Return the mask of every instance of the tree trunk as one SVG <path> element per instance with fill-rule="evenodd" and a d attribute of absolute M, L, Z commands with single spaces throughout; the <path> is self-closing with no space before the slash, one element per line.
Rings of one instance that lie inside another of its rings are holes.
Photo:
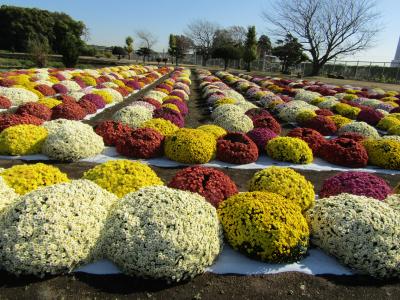
<path fill-rule="evenodd" d="M 322 63 L 317 61 L 313 61 L 312 65 L 312 69 L 310 74 L 307 75 L 311 76 L 318 76 L 322 67 L 325 63 Z"/>
<path fill-rule="evenodd" d="M 225 59 L 224 62 L 224 70 L 226 71 L 228 66 L 229 60 Z"/>
<path fill-rule="evenodd" d="M 204 56 L 203 55 L 202 64 L 204 66 L 206 66 L 208 58 Z"/>
<path fill-rule="evenodd" d="M 247 62 L 247 68 L 246 68 L 249 73 L 251 70 L 251 62 Z"/>
<path fill-rule="evenodd" d="M 147 57 L 143 55 L 143 63 L 145 63 L 145 58 Z"/>
<path fill-rule="evenodd" d="M 178 66 L 178 57 L 176 57 L 175 60 L 176 66 Z"/>

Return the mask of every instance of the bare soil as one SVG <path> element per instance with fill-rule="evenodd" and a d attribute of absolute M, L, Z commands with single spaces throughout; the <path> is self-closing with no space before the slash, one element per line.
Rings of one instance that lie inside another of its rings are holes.
<path fill-rule="evenodd" d="M 246 276 L 234 275 L 219 275 L 208 273 L 198 276 L 191 281 L 170 285 L 160 281 L 147 280 L 121 275 L 96 275 L 81 273 L 63 276 L 48 276 L 42 279 L 29 276 L 16 277 L 4 271 L 0 271 L 0 299 L 151 299 L 272 299 L 276 298 L 291 299 L 347 299 L 351 298 L 360 299 L 400 299 L 400 280 L 391 280 L 381 281 L 368 276 L 313 276 L 295 272 L 289 272 L 271 275 Z M 189 104 L 190 113 L 186 119 L 186 127 L 196 127 L 210 120 L 207 111 L 200 98 L 197 79 L 193 77 L 192 94 Z M 49 162 L 58 167 L 72 178 L 76 179 L 81 177 L 85 171 L 96 165 L 92 163 L 61 163 Z M 257 170 L 251 170 L 223 169 L 236 183 L 241 191 L 246 191 L 247 182 Z M 338 172 L 332 171 L 298 171 L 314 184 L 317 193 L 324 180 Z M 164 168 L 152 167 L 161 178 L 167 184 L 180 168 Z M 393 186 L 400 182 L 400 176 L 379 174 Z M 26 163 L 20 160 L 0 160 L 0 167 L 9 167 L 15 164 Z M 102 115 L 97 121 L 111 117 L 111 113 Z"/>

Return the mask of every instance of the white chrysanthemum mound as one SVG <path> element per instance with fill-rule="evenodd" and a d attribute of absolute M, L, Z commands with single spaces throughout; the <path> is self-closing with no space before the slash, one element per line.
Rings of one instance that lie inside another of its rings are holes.
<path fill-rule="evenodd" d="M 294 100 L 301 100 L 306 102 L 309 103 L 322 95 L 316 92 L 308 91 L 304 90 L 300 90 L 295 96 Z"/>
<path fill-rule="evenodd" d="M 169 281 L 178 281 L 193 277 L 205 271 L 206 267 L 211 265 L 222 249 L 222 233 L 215 208 L 211 205 L 201 196 L 197 194 L 161 186 L 152 186 L 129 194 L 122 198 L 110 217 L 106 227 L 104 243 L 104 249 L 108 258 L 116 263 L 125 273 L 146 278 L 163 279 Z"/>
<path fill-rule="evenodd" d="M 23 88 L 5 87 L 0 87 L 0 96 L 3 96 L 7 98 L 11 101 L 13 107 L 14 106 L 18 106 L 28 102 L 35 102 L 39 100 L 38 96 L 34 93 L 28 90 Z"/>
<path fill-rule="evenodd" d="M 400 194 L 393 194 L 391 195 L 390 195 L 383 201 L 387 204 L 393 209 L 398 211 L 399 214 L 400 212 Z"/>
<path fill-rule="evenodd" d="M 13 274 L 32 274 L 40 276 L 47 274 L 57 274 L 70 272 L 77 267 L 98 258 L 100 252 L 99 242 L 109 211 L 119 198 L 108 192 L 89 180 L 75 180 L 68 183 L 63 183 L 39 189 L 20 197 L 17 202 L 11 209 L 6 211 L 0 225 L 0 255 L 2 267 Z"/>
<path fill-rule="evenodd" d="M 328 253 L 335 256 L 346 265 L 362 273 L 374 276 L 379 278 L 400 277 L 400 221 L 396 212 L 389 205 L 372 198 L 347 194 L 342 194 L 322 199 L 316 201 L 316 205 L 305 213 L 310 227 L 312 236 L 311 241 L 316 245 Z"/>
<path fill-rule="evenodd" d="M 70 92 L 77 91 L 81 90 L 81 86 L 79 84 L 72 80 L 64 80 L 60 82 L 59 83 L 65 86 Z"/>
<path fill-rule="evenodd" d="M 104 89 L 100 89 L 100 91 L 105 91 L 112 95 L 113 99 L 113 102 L 120 102 L 124 100 L 122 94 L 116 90 L 111 88 L 102 88 Z"/>
<path fill-rule="evenodd" d="M 254 128 L 252 119 L 251 118 L 244 114 L 236 113 L 228 113 L 219 117 L 214 120 L 214 124 L 219 126 L 223 128 L 227 131 L 234 132 L 239 132 L 246 133 L 253 129 Z"/>
<path fill-rule="evenodd" d="M 3 178 L 3 177 L 0 176 L 0 214 L 12 203 L 16 200 L 19 195 L 15 193 L 14 189 L 13 189 L 7 185 Z M 0 170 L 0 172 L 2 171 L 4 170 Z"/>
<path fill-rule="evenodd" d="M 232 113 L 237 113 L 244 114 L 245 112 L 245 110 L 244 110 L 238 106 L 233 104 L 224 104 L 226 105 L 221 105 L 217 107 L 212 111 L 211 116 L 212 119 L 215 119 L 222 116 Z"/>
<path fill-rule="evenodd" d="M 136 128 L 140 127 L 143 123 L 151 119 L 153 114 L 151 110 L 146 107 L 142 106 L 126 106 L 115 113 L 112 118 L 113 120 L 122 122 L 124 124 L 128 125 L 129 127 Z"/>
<path fill-rule="evenodd" d="M 80 159 L 94 156 L 102 152 L 104 148 L 103 138 L 95 133 L 92 127 L 86 124 L 84 124 L 78 121 L 70 121 L 64 120 L 60 122 L 49 121 L 43 126 L 48 129 L 49 133 L 47 138 L 42 147 L 42 153 L 53 159 L 64 161 L 76 161 Z"/>
<path fill-rule="evenodd" d="M 344 125 L 339 129 L 338 133 L 341 134 L 349 132 L 354 132 L 359 134 L 367 138 L 371 138 L 376 139 L 380 137 L 378 132 L 374 127 L 370 125 L 365 122 L 359 122 L 355 121 L 348 124 Z"/>
<path fill-rule="evenodd" d="M 73 92 L 69 92 L 68 95 L 73 98 L 74 98 L 77 103 L 85 94 L 85 93 L 78 91 L 71 91 Z"/>

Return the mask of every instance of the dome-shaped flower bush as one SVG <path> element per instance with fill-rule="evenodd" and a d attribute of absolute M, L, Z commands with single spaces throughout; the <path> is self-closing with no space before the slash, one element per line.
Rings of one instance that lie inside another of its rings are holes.
<path fill-rule="evenodd" d="M 35 154 L 40 153 L 43 144 L 48 134 L 47 130 L 43 127 L 34 125 L 26 124 L 21 124 L 23 125 L 18 125 L 7 128 L 0 133 L 0 153 L 7 155 L 22 155 Z"/>
<path fill-rule="evenodd" d="M 5 129 L 12 126 L 26 124 L 39 125 L 43 124 L 43 120 L 38 118 L 37 117 L 25 114 L 24 115 L 12 114 L 4 113 L 6 114 L 0 114 L 0 132 L 1 132 Z"/>
<path fill-rule="evenodd" d="M 18 199 L 18 194 L 16 194 L 14 190 L 10 187 L 8 185 L 5 181 L 1 175 L 0 177 L 0 216 L 2 215 L 11 204 L 15 202 L 16 199 Z M 0 172 L 2 171 L 1 169 Z"/>
<path fill-rule="evenodd" d="M 318 151 L 322 144 L 326 141 L 323 135 L 321 135 L 318 131 L 308 128 L 295 128 L 290 131 L 286 136 L 299 138 L 305 141 L 311 149 L 313 153 L 313 155 L 317 155 Z"/>
<path fill-rule="evenodd" d="M 314 112 L 318 115 L 327 116 L 333 116 L 334 114 L 328 109 L 319 109 Z"/>
<path fill-rule="evenodd" d="M 272 139 L 267 143 L 266 148 L 267 153 L 271 158 L 279 161 L 290 162 L 300 164 L 307 164 L 313 162 L 313 156 L 312 151 L 306 142 L 298 138 L 288 137 L 277 137 Z"/>
<path fill-rule="evenodd" d="M 350 119 L 339 115 L 334 115 L 332 116 L 328 116 L 328 118 L 332 121 L 333 121 L 337 128 L 338 129 L 345 125 L 354 122 Z"/>
<path fill-rule="evenodd" d="M 248 110 L 244 113 L 248 116 L 253 120 L 255 118 L 261 116 L 269 116 L 271 115 L 267 109 L 261 108 L 253 108 Z"/>
<path fill-rule="evenodd" d="M 391 207 L 394 210 L 398 212 L 400 212 L 400 195 L 398 194 L 391 194 L 393 195 L 389 195 L 384 201 L 384 203 L 385 203 Z M 1 213 L 1 209 L 0 211 Z"/>
<path fill-rule="evenodd" d="M 151 119 L 152 119 L 152 111 L 144 107 L 136 106 L 128 106 L 121 109 L 115 113 L 112 117 L 114 121 L 118 121 L 132 128 L 136 128 L 140 127 L 143 123 Z"/>
<path fill-rule="evenodd" d="M 314 129 L 320 133 L 325 136 L 333 135 L 337 130 L 337 126 L 335 124 L 329 117 L 317 115 L 317 116 L 311 119 L 305 121 L 302 125 L 302 127 Z"/>
<path fill-rule="evenodd" d="M 216 151 L 216 140 L 213 135 L 204 131 L 198 129 L 182 128 L 171 135 L 166 137 L 164 145 L 164 150 L 165 154 L 169 159 L 183 163 L 194 164 L 200 164 L 208 162 L 215 157 Z"/>
<path fill-rule="evenodd" d="M 366 172 L 358 172 L 351 171 L 347 172 L 342 172 L 329 178 L 324 181 L 321 189 L 318 196 L 325 198 L 325 197 L 334 196 L 343 193 L 347 193 L 356 195 L 365 196 L 381 200 L 383 200 L 392 192 L 391 188 L 385 180 L 379 177 Z"/>
<path fill-rule="evenodd" d="M 132 132 L 133 129 L 128 126 L 123 124 L 120 122 L 118 122 L 110 120 L 105 120 L 107 121 L 103 121 L 95 126 L 94 129 L 96 133 L 97 134 L 103 138 L 104 142 L 105 145 L 110 146 L 115 146 L 119 140 L 120 140 Z"/>
<path fill-rule="evenodd" d="M 62 118 L 60 119 L 77 120 L 82 120 L 86 115 L 86 111 L 80 106 L 76 103 L 71 103 L 67 102 L 69 103 L 65 103 L 55 106 L 52 110 L 52 119 L 57 119 Z"/>
<path fill-rule="evenodd" d="M 54 96 L 56 93 L 56 91 L 50 86 L 43 84 L 39 84 L 34 87 L 34 89 L 38 91 L 45 96 Z"/>
<path fill-rule="evenodd" d="M 42 188 L 22 196 L 14 206 L 6 212 L 0 225 L 0 237 L 1 241 L 0 252 L 2 259 L 2 267 L 13 274 L 32 274 L 42 276 L 46 274 L 56 274 L 72 272 L 76 268 L 97 258 L 99 254 L 98 242 L 103 230 L 109 211 L 117 200 L 115 196 L 102 189 L 92 182 L 84 180 L 77 180 L 70 183 L 62 183 Z"/>
<path fill-rule="evenodd" d="M 382 130 L 388 130 L 392 127 L 398 125 L 400 125 L 400 117 L 394 116 L 393 114 L 389 114 L 379 121 L 379 122 L 376 127 Z"/>
<path fill-rule="evenodd" d="M 169 187 L 198 193 L 207 199 L 213 206 L 218 207 L 221 201 L 233 195 L 238 193 L 238 189 L 236 185 L 229 176 L 228 176 L 221 171 L 214 168 L 211 168 L 199 166 L 193 166 L 181 170 L 177 172 L 168 185 Z"/>
<path fill-rule="evenodd" d="M 136 191 L 146 186 L 159 185 L 163 185 L 162 181 L 150 167 L 140 162 L 136 162 L 125 160 L 114 160 L 98 165 L 85 172 L 83 178 L 94 182 L 103 188 L 119 197 L 122 197 L 128 193 Z"/>
<path fill-rule="evenodd" d="M 162 118 L 155 118 L 149 120 L 145 122 L 141 125 L 141 128 L 149 128 L 153 129 L 157 131 L 164 136 L 168 136 L 174 133 L 179 130 L 179 127 L 174 124 L 171 122 Z"/>
<path fill-rule="evenodd" d="M 44 105 L 50 109 L 51 109 L 56 106 L 62 104 L 63 102 L 53 98 L 42 98 L 37 102 L 36 103 Z"/>
<path fill-rule="evenodd" d="M 52 110 L 45 105 L 40 103 L 30 102 L 20 105 L 16 111 L 16 114 L 24 115 L 25 114 L 31 115 L 46 121 L 50 120 L 52 116 Z"/>
<path fill-rule="evenodd" d="M 188 279 L 204 272 L 214 261 L 222 249 L 222 232 L 215 209 L 201 196 L 197 194 L 165 187 L 159 186 L 155 187 L 148 187 L 127 195 L 120 201 L 110 217 L 104 239 L 105 251 L 108 258 L 114 262 L 125 274 L 154 279 L 162 279 L 170 282 Z"/>
<path fill-rule="evenodd" d="M 49 132 L 48 136 L 42 147 L 42 153 L 55 160 L 66 161 L 76 161 L 83 158 L 94 156 L 102 152 L 104 148 L 103 138 L 95 133 L 91 126 L 77 121 L 60 122 L 52 121 L 46 123 L 44 126 Z"/>
<path fill-rule="evenodd" d="M 106 105 L 105 101 L 102 99 L 104 98 L 99 95 L 90 93 L 85 95 L 79 100 L 85 100 L 89 101 L 95 105 L 97 109 L 101 109 L 105 107 Z"/>
<path fill-rule="evenodd" d="M 248 132 L 247 135 L 257 146 L 259 150 L 259 153 L 265 151 L 266 144 L 272 139 L 278 136 L 275 132 L 270 129 L 266 128 L 254 128 L 254 129 Z"/>
<path fill-rule="evenodd" d="M 57 168 L 53 166 L 40 163 L 35 164 L 25 165 L 16 165 L 1 172 L 0 175 L 5 181 L 7 185 L 14 189 L 17 194 L 23 195 L 34 190 L 38 189 L 40 187 L 52 185 L 63 182 L 69 181 L 67 174 L 63 173 Z"/>
<path fill-rule="evenodd" d="M 211 117 L 212 119 L 216 119 L 222 116 L 224 116 L 232 114 L 244 114 L 245 111 L 241 108 L 235 105 L 231 104 L 227 104 L 218 107 L 212 110 Z"/>
<path fill-rule="evenodd" d="M 338 138 L 344 138 L 351 139 L 357 142 L 361 142 L 366 139 L 366 137 L 358 133 L 352 132 L 346 132 L 339 134 Z"/>
<path fill-rule="evenodd" d="M 365 122 L 370 125 L 375 126 L 379 123 L 379 122 L 384 116 L 381 112 L 377 111 L 374 109 L 364 109 L 360 111 L 360 112 L 357 116 L 357 121 L 361 121 Z"/>
<path fill-rule="evenodd" d="M 128 157 L 139 158 L 145 158 L 145 159 L 157 157 L 162 156 L 163 152 L 163 146 L 164 136 L 154 129 L 148 128 L 138 128 L 124 135 L 118 140 L 116 144 L 116 148 L 117 152 L 123 155 Z"/>
<path fill-rule="evenodd" d="M 92 102 L 88 100 L 83 99 L 78 102 L 78 104 L 81 108 L 82 107 L 87 115 L 90 114 L 95 114 L 97 111 L 97 106 Z"/>
<path fill-rule="evenodd" d="M 242 133 L 235 133 L 231 132 L 221 137 L 217 140 L 217 159 L 222 161 L 231 163 L 236 164 L 245 164 L 253 162 L 258 159 L 258 147 L 249 137 Z"/>
<path fill-rule="evenodd" d="M 255 128 L 267 128 L 271 130 L 277 134 L 278 136 L 281 132 L 281 127 L 279 123 L 271 116 L 261 115 L 262 116 L 254 117 L 253 120 L 253 124 Z"/>
<path fill-rule="evenodd" d="M 314 188 L 311 182 L 309 181 L 303 176 L 292 169 L 280 167 L 269 167 L 257 172 L 256 172 L 250 180 L 248 184 L 249 191 L 263 191 L 278 194 L 298 205 L 303 212 L 313 206 L 315 201 L 315 195 Z"/>
<path fill-rule="evenodd" d="M 348 104 L 344 103 L 339 103 L 333 106 L 333 110 L 341 115 L 350 119 L 356 119 L 358 115 L 361 110 L 360 108 L 352 106 Z"/>
<path fill-rule="evenodd" d="M 91 93 L 101 96 L 103 100 L 106 104 L 111 104 L 114 100 L 113 101 L 113 96 L 107 91 L 104 90 L 106 89 L 101 89 L 99 90 L 92 90 Z"/>
<path fill-rule="evenodd" d="M 174 124 L 179 127 L 184 127 L 184 120 L 183 116 L 179 112 L 167 107 L 161 107 L 161 108 L 154 110 L 153 115 L 154 118 L 162 118 L 168 120 Z"/>
<path fill-rule="evenodd" d="M 347 132 L 351 132 L 358 133 L 367 138 L 372 138 L 374 139 L 379 138 L 379 134 L 377 130 L 373 127 L 364 122 L 353 122 L 342 126 L 337 133 L 342 134 Z"/>
<path fill-rule="evenodd" d="M 253 123 L 253 121 L 247 116 L 243 114 L 234 113 L 232 114 L 228 114 L 222 115 L 214 120 L 215 125 L 217 125 L 223 128 L 227 131 L 234 132 L 239 132 L 246 133 L 254 128 Z"/>
<path fill-rule="evenodd" d="M 3 87 L 5 88 L 0 88 L 0 96 L 2 96 L 8 98 L 11 102 L 13 107 L 14 106 L 18 106 L 24 103 L 29 102 L 35 102 L 39 100 L 39 97 L 33 92 L 24 88 L 16 87 L 9 87 L 11 88 Z"/>
<path fill-rule="evenodd" d="M 217 139 L 227 134 L 227 131 L 221 127 L 211 124 L 205 124 L 207 125 L 202 125 L 197 128 L 197 129 L 202 130 L 215 136 L 216 140 Z"/>
<path fill-rule="evenodd" d="M 6 97 L 2 96 L 0 96 L 0 109 L 6 109 L 10 108 L 12 104 L 10 100 Z"/>
<path fill-rule="evenodd" d="M 320 148 L 318 152 L 319 156 L 323 159 L 333 164 L 353 168 L 361 168 L 366 166 L 368 162 L 368 155 L 366 150 L 362 144 L 355 141 L 355 140 L 344 138 L 336 138 L 331 140 L 326 141 Z"/>
<path fill-rule="evenodd" d="M 346 265 L 359 272 L 380 278 L 399 277 L 400 273 L 399 265 L 400 261 L 399 251 L 400 237 L 400 220 L 397 213 L 391 207 L 384 203 L 368 197 L 348 194 L 342 194 L 332 197 L 320 199 L 316 202 L 315 206 L 306 213 L 307 220 L 309 224 L 312 237 L 310 241 L 327 253 L 336 257 Z"/>
<path fill-rule="evenodd" d="M 307 251 L 309 235 L 309 230 L 306 221 L 301 212 L 299 206 L 288 201 L 280 195 L 267 192 L 245 192 L 230 197 L 221 203 L 218 209 L 218 214 L 223 226 L 225 236 L 231 246 L 248 256 L 268 262 L 277 263 L 285 263 L 298 261 L 303 258 Z"/>
<path fill-rule="evenodd" d="M 378 166 L 387 169 L 391 169 L 400 170 L 400 142 L 392 139 L 379 139 L 375 140 L 369 139 L 362 142 L 368 154 L 370 164 Z"/>

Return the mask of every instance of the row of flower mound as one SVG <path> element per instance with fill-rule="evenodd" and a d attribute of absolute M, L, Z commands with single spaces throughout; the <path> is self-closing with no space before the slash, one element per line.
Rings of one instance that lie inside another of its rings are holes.
<path fill-rule="evenodd" d="M 339 105 L 349 105 L 341 102 L 334 96 L 319 97 L 316 101 L 304 99 L 306 94 L 315 93 L 298 88 L 287 89 L 287 94 L 276 93 L 277 88 L 273 85 L 263 86 L 267 83 L 256 78 L 252 82 L 225 72 L 220 72 L 216 74 L 229 84 L 229 86 L 206 70 L 200 70 L 199 75 L 203 92 L 203 97 L 212 108 L 211 117 L 214 123 L 223 127 L 229 131 L 238 131 L 247 134 L 256 144 L 261 151 L 266 150 L 267 154 L 274 159 L 299 163 L 309 163 L 313 161 L 313 157 L 319 157 L 331 163 L 352 168 L 364 167 L 368 164 L 387 169 L 400 169 L 400 138 L 395 132 L 389 131 L 389 135 L 383 135 L 366 120 L 353 120 L 346 116 L 339 114 L 337 109 L 327 103 L 335 103 Z M 389 127 L 390 122 L 400 116 L 398 113 L 389 113 L 376 123 L 377 128 Z M 294 124 L 297 128 L 289 132 L 286 137 L 277 137 L 288 123 Z M 254 102 L 245 101 L 243 96 L 232 90 L 231 86 Z M 361 114 L 366 110 L 380 113 L 378 109 L 370 108 L 360 109 Z M 272 139 L 273 145 L 267 146 Z M 395 92 L 388 92 L 389 96 Z M 340 97 L 339 92 L 334 95 Z M 329 97 L 336 99 L 325 99 Z"/>
<path fill-rule="evenodd" d="M 235 249 L 252 258 L 271 263 L 289 263 L 298 261 L 306 256 L 310 244 L 317 246 L 357 272 L 381 278 L 400 277 L 399 263 L 400 221 L 398 217 L 400 206 L 400 196 L 381 178 L 365 172 L 342 172 L 325 180 L 316 201 L 313 185 L 302 175 L 289 168 L 271 167 L 256 172 L 248 183 L 248 192 L 239 192 L 234 182 L 220 170 L 199 166 L 192 166 L 178 171 L 166 186 L 153 170 L 143 163 L 124 160 L 113 160 L 87 170 L 81 179 L 74 181 L 56 167 L 43 164 L 17 165 L 0 171 L 0 267 L 14 274 L 33 274 L 39 276 L 72 272 L 79 266 L 104 258 L 111 260 L 126 274 L 148 278 L 161 279 L 171 282 L 189 279 L 201 273 L 216 260 L 223 248 L 223 237 Z"/>
<path fill-rule="evenodd" d="M 164 146 L 167 147 L 166 139 L 183 129 L 185 122 L 185 118 L 188 113 L 188 107 L 187 103 L 190 95 L 190 69 L 177 68 L 164 82 L 158 85 L 152 90 L 145 94 L 142 98 L 128 106 L 121 109 L 114 114 L 111 120 L 106 120 L 99 123 L 94 127 L 97 134 L 103 137 L 104 143 L 108 146 L 115 146 L 118 153 L 128 157 L 137 158 L 151 158 L 164 156 Z"/>
<path fill-rule="evenodd" d="M 83 70 L 77 69 L 43 69 L 23 70 L 0 73 L 0 108 L 3 112 L 0 116 L 0 131 L 12 125 L 23 124 L 34 124 L 56 119 L 80 120 L 91 117 L 102 109 L 122 101 L 131 95 L 135 90 L 139 90 L 171 71 L 171 68 L 158 68 L 133 65 L 98 69 L 87 69 Z"/>

